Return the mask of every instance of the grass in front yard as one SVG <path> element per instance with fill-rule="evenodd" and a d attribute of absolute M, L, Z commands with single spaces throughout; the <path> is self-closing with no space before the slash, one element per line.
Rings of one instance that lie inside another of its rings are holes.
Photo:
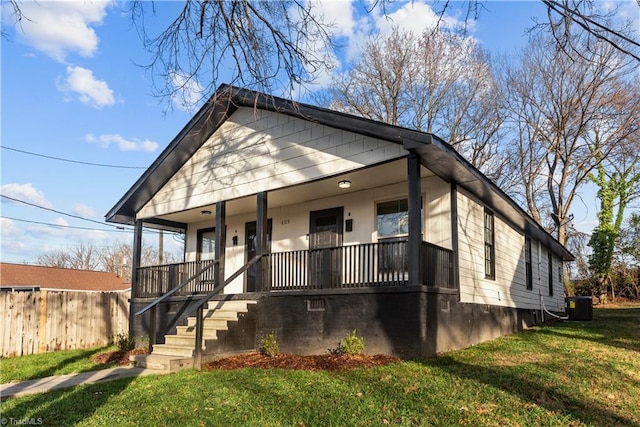
<path fill-rule="evenodd" d="M 92 361 L 92 357 L 103 352 L 116 349 L 116 346 L 87 349 L 59 351 L 17 357 L 5 358 L 0 358 L 0 383 L 4 384 L 13 381 L 21 381 L 30 379 L 41 378 L 54 375 L 60 375 L 107 368 L 113 366 L 113 364 L 97 364 Z"/>
<path fill-rule="evenodd" d="M 318 372 L 252 369 L 203 372 L 190 370 L 171 375 L 139 377 L 3 401 L 2 416 L 19 420 L 41 418 L 43 425 L 134 426 L 183 425 L 285 426 L 458 425 L 543 425 L 547 426 L 618 425 L 640 426 L 640 305 L 627 308 L 595 310 L 594 322 L 561 322 L 536 328 L 432 359 L 398 363 L 381 367 L 340 372 Z"/>

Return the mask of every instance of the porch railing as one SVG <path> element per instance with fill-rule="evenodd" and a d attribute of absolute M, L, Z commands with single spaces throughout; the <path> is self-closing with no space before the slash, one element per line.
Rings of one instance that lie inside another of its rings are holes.
<path fill-rule="evenodd" d="M 408 280 L 408 256 L 406 239 L 396 241 L 371 243 L 323 249 L 303 250 L 269 254 L 271 276 L 270 291 L 334 288 L 350 288 L 404 286 Z M 430 287 L 453 288 L 453 251 L 427 242 L 421 242 L 421 266 L 422 284 Z"/>
<path fill-rule="evenodd" d="M 407 240 L 396 240 L 384 242 L 362 244 L 331 248 L 293 251 L 273 253 L 265 255 L 263 262 L 270 276 L 268 291 L 320 289 L 338 289 L 376 287 L 396 287 L 406 285 L 408 280 Z M 144 267 L 138 269 L 138 284 L 135 297 L 158 297 L 168 292 L 179 283 L 201 269 L 204 264 L 212 261 L 204 261 L 160 266 Z M 430 287 L 453 288 L 453 251 L 427 242 L 422 242 L 420 255 L 422 284 Z M 215 287 L 213 268 L 173 294 L 174 296 L 203 295 L 214 291 Z M 243 274 L 256 275 L 255 269 L 249 269 Z"/>
<path fill-rule="evenodd" d="M 134 296 L 141 298 L 158 297 L 163 295 L 170 291 L 186 279 L 193 276 L 214 261 L 207 260 L 205 261 L 190 262 L 144 267 L 138 269 L 138 281 Z M 177 296 L 184 296 L 198 294 L 205 294 L 214 289 L 214 269 L 208 269 L 198 276 L 197 280 L 192 280 L 172 295 Z"/>

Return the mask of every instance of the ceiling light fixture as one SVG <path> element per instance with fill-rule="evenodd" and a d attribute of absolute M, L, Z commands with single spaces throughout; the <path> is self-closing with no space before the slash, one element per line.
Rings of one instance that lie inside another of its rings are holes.
<path fill-rule="evenodd" d="M 208 216 L 212 214 L 212 211 L 208 210 L 202 210 L 201 213 L 203 215 Z"/>
<path fill-rule="evenodd" d="M 351 181 L 347 180 L 340 180 L 338 184 L 339 188 L 344 189 L 350 188 L 351 186 Z"/>

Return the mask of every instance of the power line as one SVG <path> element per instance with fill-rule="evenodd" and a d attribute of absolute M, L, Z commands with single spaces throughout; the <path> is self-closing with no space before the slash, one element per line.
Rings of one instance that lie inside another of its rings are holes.
<path fill-rule="evenodd" d="M 134 230 L 118 229 L 115 230 L 111 229 L 100 229 L 85 227 L 58 224 L 48 223 L 37 221 L 8 217 L 4 216 L 0 216 L 0 218 L 8 219 L 9 220 L 22 222 L 43 225 L 53 227 L 66 228 L 83 230 L 94 231 L 112 232 L 123 233 L 130 233 Z"/>
<path fill-rule="evenodd" d="M 74 218 L 98 224 L 102 226 L 108 226 L 113 227 L 117 229 L 129 232 L 133 232 L 132 228 L 128 229 L 121 225 L 115 225 L 86 218 L 77 215 L 71 214 L 53 209 L 25 201 L 21 200 L 2 194 L 0 194 L 1 197 L 13 201 L 25 204 L 30 206 L 49 211 Z M 143 232 L 158 234 L 161 232 L 154 230 L 148 230 L 143 229 Z M 99 230 L 102 231 L 112 231 L 110 230 Z M 175 234 L 176 232 L 172 232 Z"/>
<path fill-rule="evenodd" d="M 146 169 L 146 167 L 130 166 L 116 165 L 96 163 L 80 161 L 68 159 L 46 155 L 27 151 L 5 146 L 0 146 L 0 148 L 29 155 L 60 161 L 71 163 L 93 166 L 110 168 L 131 169 Z"/>
<path fill-rule="evenodd" d="M 82 217 L 77 215 L 71 214 L 42 206 L 32 203 L 10 197 L 3 194 L 0 194 L 1 197 L 6 199 L 25 204 L 30 206 L 49 211 L 57 213 L 63 215 L 75 218 L 94 223 L 99 224 L 102 226 L 109 226 L 114 227 L 119 229 L 123 229 L 125 227 L 110 224 Z"/>

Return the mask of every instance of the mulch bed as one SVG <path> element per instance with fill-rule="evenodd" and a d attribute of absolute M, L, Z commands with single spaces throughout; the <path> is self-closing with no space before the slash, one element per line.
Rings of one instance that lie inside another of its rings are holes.
<path fill-rule="evenodd" d="M 275 356 L 267 356 L 257 352 L 252 352 L 224 358 L 209 363 L 203 366 L 203 370 L 231 370 L 247 368 L 276 369 L 317 371 L 341 371 L 359 368 L 381 366 L 401 361 L 397 357 L 382 355 L 339 355 L 329 354 L 305 356 L 289 354 L 279 354 Z M 129 355 L 146 354 L 147 350 L 139 348 L 127 351 L 116 350 L 101 353 L 92 357 L 92 361 L 97 364 L 130 365 Z"/>
<path fill-rule="evenodd" d="M 247 353 L 217 360 L 204 365 L 203 370 L 230 370 L 246 368 L 279 369 L 317 371 L 339 371 L 365 367 L 381 366 L 401 361 L 395 357 L 384 355 L 337 355 L 329 354 L 305 356 L 289 354 L 279 354 L 275 356 L 268 356 L 258 353 Z"/>
<path fill-rule="evenodd" d="M 131 363 L 129 359 L 129 355 L 143 354 L 147 354 L 147 349 L 138 348 L 126 351 L 120 350 L 104 352 L 96 355 L 92 357 L 92 361 L 97 364 L 108 364 L 113 363 L 119 365 L 128 365 Z"/>

